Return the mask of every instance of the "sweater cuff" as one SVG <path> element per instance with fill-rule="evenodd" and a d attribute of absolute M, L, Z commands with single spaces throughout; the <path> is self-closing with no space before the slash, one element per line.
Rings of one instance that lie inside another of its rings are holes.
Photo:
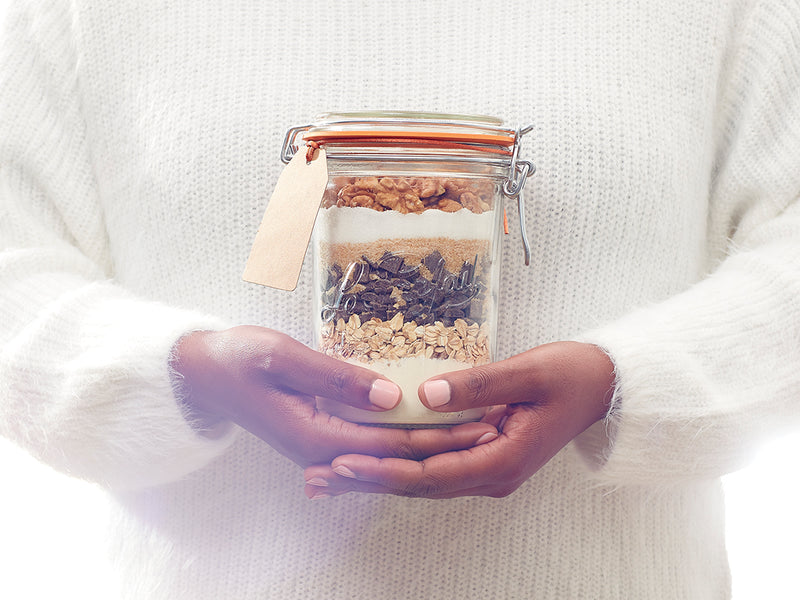
<path fill-rule="evenodd" d="M 100 483 L 116 489 L 127 489 L 158 485 L 180 479 L 203 467 L 220 455 L 232 444 L 240 430 L 232 422 L 222 422 L 211 428 L 204 427 L 194 420 L 182 397 L 170 364 L 175 345 L 180 338 L 193 331 L 225 329 L 229 324 L 202 314 L 156 305 L 145 309 L 149 314 L 143 317 L 148 329 L 138 332 L 134 343 L 119 349 L 119 355 L 114 360 L 120 364 L 136 365 L 129 379 L 110 383 L 119 390 L 89 394 L 94 398 L 114 398 L 113 402 L 97 401 L 90 412 L 90 418 L 98 421 L 98 429 L 112 433 L 118 425 L 128 430 L 119 437 L 120 454 L 116 465 L 112 454 L 103 464 L 94 464 L 89 454 L 74 462 L 100 474 Z M 98 444 L 108 445 L 109 440 L 99 439 Z M 85 474 L 92 478 L 97 476 L 90 472 Z M 91 450 L 84 443 L 84 452 Z"/>
<path fill-rule="evenodd" d="M 608 355 L 614 365 L 614 390 L 605 416 L 576 437 L 573 441 L 573 445 L 593 475 L 599 473 L 608 462 L 614 451 L 615 443 L 619 434 L 621 417 L 620 412 L 622 401 L 621 382 L 617 365 L 611 352 L 596 341 L 585 338 L 576 341 L 596 345 Z"/>
<path fill-rule="evenodd" d="M 109 284 L 88 285 L 55 303 L 10 344 L 0 366 L 0 382 L 5 378 L 9 394 L 4 395 L 6 414 L 20 418 L 3 419 L 3 432 L 42 461 L 67 474 L 119 490 L 159 485 L 185 477 L 223 453 L 232 443 L 240 429 L 226 422 L 210 431 L 196 427 L 176 392 L 170 370 L 170 357 L 177 339 L 191 331 L 224 329 L 228 324 L 214 317 L 132 297 Z"/>

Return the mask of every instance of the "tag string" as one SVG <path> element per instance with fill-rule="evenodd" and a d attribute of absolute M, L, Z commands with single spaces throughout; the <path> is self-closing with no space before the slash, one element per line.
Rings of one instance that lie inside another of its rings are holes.
<path fill-rule="evenodd" d="M 320 146 L 320 144 L 312 140 L 306 142 L 307 149 L 306 152 L 306 163 L 309 164 L 312 160 L 315 152 Z"/>

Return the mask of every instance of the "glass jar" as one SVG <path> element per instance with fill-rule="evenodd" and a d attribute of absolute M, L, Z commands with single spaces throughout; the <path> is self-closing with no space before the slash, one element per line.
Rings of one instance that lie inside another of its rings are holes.
<path fill-rule="evenodd" d="M 293 142 L 299 134 L 311 149 L 324 145 L 327 156 L 328 182 L 313 231 L 313 321 L 317 349 L 325 354 L 374 370 L 401 386 L 403 397 L 398 407 L 386 412 L 363 411 L 334 401 L 320 400 L 321 408 L 348 421 L 404 427 L 445 426 L 482 418 L 482 408 L 448 414 L 431 411 L 420 402 L 417 392 L 419 385 L 434 375 L 489 363 L 495 358 L 500 239 L 504 218 L 503 196 L 517 196 L 526 177 L 534 171 L 530 162 L 516 160 L 521 132 L 503 127 L 501 120 L 479 116 L 381 112 L 324 114 L 312 126 L 290 129 L 283 152 L 286 161 L 296 149 Z"/>

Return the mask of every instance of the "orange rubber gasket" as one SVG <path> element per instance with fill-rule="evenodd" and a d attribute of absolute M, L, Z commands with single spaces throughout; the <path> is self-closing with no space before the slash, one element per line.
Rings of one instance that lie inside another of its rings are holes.
<path fill-rule="evenodd" d="M 387 131 L 355 130 L 351 131 L 318 131 L 304 134 L 303 139 L 323 143 L 366 141 L 374 143 L 379 141 L 384 143 L 391 142 L 413 143 L 450 142 L 456 144 L 502 146 L 513 146 L 515 139 L 513 132 L 508 135 L 478 134 L 472 133 L 438 132 Z"/>
<path fill-rule="evenodd" d="M 360 144 L 375 146 L 410 145 L 475 150 L 494 154 L 511 155 L 512 151 L 508 148 L 496 147 L 500 145 L 507 146 L 513 145 L 514 140 L 501 136 L 485 136 L 450 134 L 432 137 L 429 133 L 422 135 L 396 135 L 392 132 L 391 137 L 380 137 L 369 134 L 360 136 L 343 135 L 324 132 L 320 134 L 304 135 L 304 141 L 322 145 L 326 143 L 343 143 L 355 145 Z M 475 139 L 479 137 L 483 139 Z"/>

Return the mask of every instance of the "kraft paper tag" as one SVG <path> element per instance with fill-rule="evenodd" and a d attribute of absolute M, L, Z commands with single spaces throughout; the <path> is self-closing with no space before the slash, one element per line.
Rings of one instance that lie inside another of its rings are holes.
<path fill-rule="evenodd" d="M 318 210 L 328 180 L 325 151 L 319 148 L 309 164 L 304 148 L 298 151 L 281 173 L 266 209 L 253 244 L 243 275 L 245 281 L 289 291 L 296 288 Z"/>

